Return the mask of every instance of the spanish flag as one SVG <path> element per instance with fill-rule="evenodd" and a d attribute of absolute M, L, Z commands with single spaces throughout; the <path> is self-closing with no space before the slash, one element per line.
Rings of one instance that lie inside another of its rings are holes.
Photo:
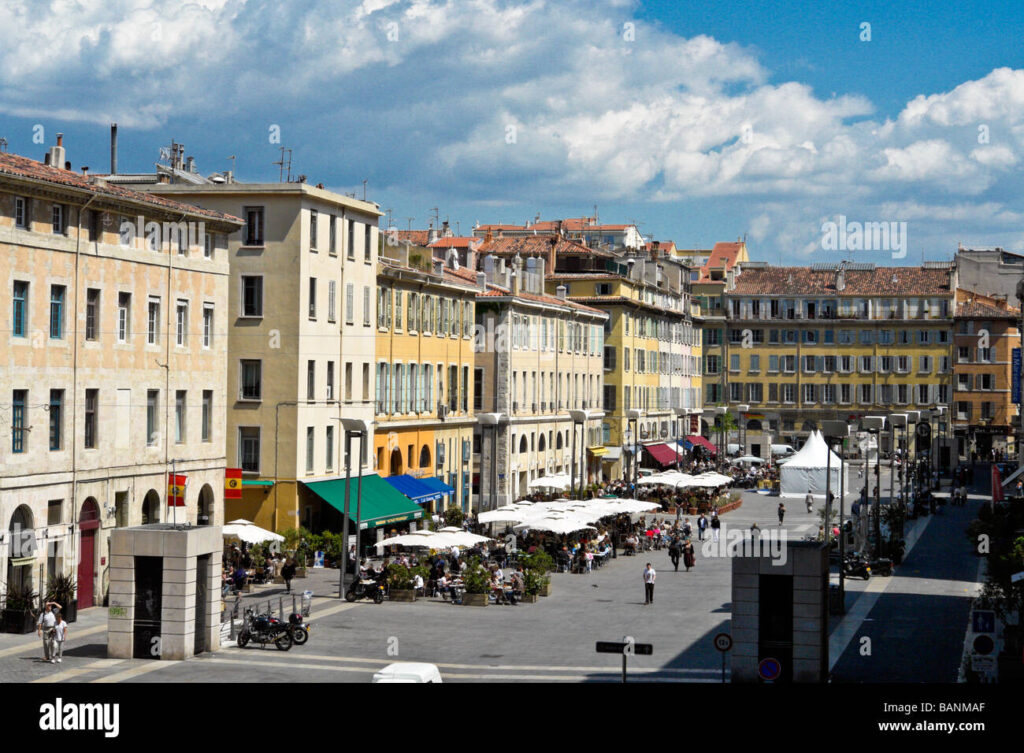
<path fill-rule="evenodd" d="M 187 481 L 187 475 L 179 475 L 169 474 L 168 479 L 168 506 L 185 506 L 185 492 Z"/>
<path fill-rule="evenodd" d="M 227 468 L 225 472 L 225 489 L 224 496 L 225 500 L 232 499 L 242 499 L 242 470 L 238 468 Z"/>

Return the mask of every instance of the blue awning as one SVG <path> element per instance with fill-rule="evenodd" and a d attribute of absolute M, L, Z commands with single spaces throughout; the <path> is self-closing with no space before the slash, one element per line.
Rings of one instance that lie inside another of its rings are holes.
<path fill-rule="evenodd" d="M 444 495 L 454 494 L 456 490 L 436 477 L 425 477 L 417 479 L 417 480 L 429 488 Z"/>
<path fill-rule="evenodd" d="M 694 447 L 692 443 L 684 439 L 678 439 L 676 444 L 682 447 L 686 450 L 690 450 Z"/>
<path fill-rule="evenodd" d="M 418 504 L 440 499 L 444 496 L 442 493 L 431 488 L 426 485 L 420 480 L 406 474 L 401 475 L 391 476 L 384 478 L 384 480 L 402 494 Z"/>

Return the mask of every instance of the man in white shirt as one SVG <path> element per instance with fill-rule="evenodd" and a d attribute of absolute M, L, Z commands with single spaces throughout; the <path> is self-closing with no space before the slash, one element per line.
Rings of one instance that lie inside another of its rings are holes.
<path fill-rule="evenodd" d="M 42 637 L 44 653 L 44 661 L 54 664 L 54 628 L 57 621 L 57 617 L 53 610 L 54 605 L 60 610 L 60 605 L 55 602 L 46 602 L 43 613 L 41 613 L 37 621 L 37 635 Z"/>
<path fill-rule="evenodd" d="M 644 571 L 643 572 L 643 578 L 645 586 L 645 605 L 653 604 L 653 599 L 654 587 L 656 576 L 656 572 L 650 562 L 648 562 Z"/>

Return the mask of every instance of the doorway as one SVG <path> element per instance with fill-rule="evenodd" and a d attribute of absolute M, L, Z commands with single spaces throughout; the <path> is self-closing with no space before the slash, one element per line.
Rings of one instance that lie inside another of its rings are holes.
<path fill-rule="evenodd" d="M 77 602 L 79 610 L 94 606 L 94 586 L 95 572 L 96 536 L 100 523 L 98 506 L 94 498 L 90 497 L 83 503 L 79 517 L 80 553 L 77 576 Z"/>

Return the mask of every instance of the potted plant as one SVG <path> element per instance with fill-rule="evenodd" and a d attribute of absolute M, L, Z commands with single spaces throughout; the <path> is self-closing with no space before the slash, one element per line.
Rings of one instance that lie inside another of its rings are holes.
<path fill-rule="evenodd" d="M 543 572 L 531 568 L 524 570 L 524 594 L 521 600 L 526 603 L 534 603 L 538 600 L 539 594 L 544 584 L 546 577 Z"/>
<path fill-rule="evenodd" d="M 456 507 L 451 507 L 444 511 L 444 519 L 447 526 L 461 527 L 463 524 L 465 516 L 460 508 Z"/>
<path fill-rule="evenodd" d="M 56 574 L 50 576 L 47 586 L 45 601 L 52 601 L 61 605 L 61 610 L 67 623 L 75 622 L 77 617 L 77 602 L 75 598 L 76 588 L 76 582 L 71 574 Z"/>
<path fill-rule="evenodd" d="M 416 600 L 416 594 L 414 578 L 417 574 L 424 578 L 430 572 L 424 567 L 410 568 L 400 564 L 395 563 L 388 565 L 387 580 L 389 588 L 389 598 L 393 601 L 400 601 L 411 602 Z"/>
<path fill-rule="evenodd" d="M 481 563 L 479 557 L 471 557 L 467 562 L 467 566 L 462 574 L 465 590 L 463 597 L 463 605 L 470 606 L 488 606 L 488 595 L 491 589 L 489 572 Z"/>
<path fill-rule="evenodd" d="M 24 634 L 32 632 L 36 626 L 36 614 L 34 608 L 38 595 L 28 586 L 21 586 L 9 585 L 6 594 L 2 617 L 3 631 L 7 633 Z"/>

